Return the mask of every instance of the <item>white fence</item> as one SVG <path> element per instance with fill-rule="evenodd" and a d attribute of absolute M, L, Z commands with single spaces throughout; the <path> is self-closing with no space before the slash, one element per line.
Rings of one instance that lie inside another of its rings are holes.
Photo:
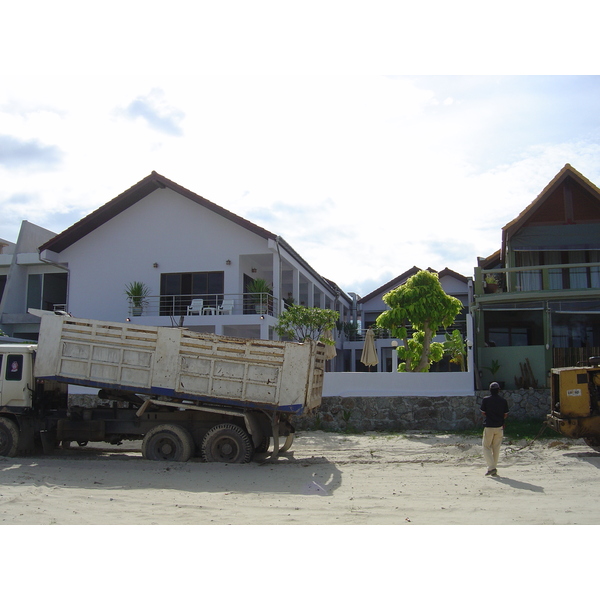
<path fill-rule="evenodd" d="M 411 373 L 371 373 L 367 372 L 355 373 L 325 373 L 323 392 L 323 397 L 394 397 L 407 396 L 411 397 L 426 396 L 432 397 L 441 396 L 469 396 L 475 394 L 473 372 Z"/>

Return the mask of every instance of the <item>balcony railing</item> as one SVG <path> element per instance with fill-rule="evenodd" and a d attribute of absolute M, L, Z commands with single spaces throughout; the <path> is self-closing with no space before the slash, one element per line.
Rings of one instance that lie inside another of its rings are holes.
<path fill-rule="evenodd" d="M 259 299 L 256 294 L 202 294 L 147 296 L 137 306 L 133 301 L 129 300 L 129 315 L 134 316 L 199 317 L 204 317 L 234 315 L 263 315 L 278 316 L 278 303 L 276 298 L 269 294 L 261 294 Z"/>
<path fill-rule="evenodd" d="M 480 295 L 499 292 L 513 293 L 552 292 L 580 290 L 600 290 L 600 262 L 589 263 L 555 264 L 549 265 L 491 269 L 476 268 L 474 286 L 476 295 Z"/>
<path fill-rule="evenodd" d="M 347 328 L 343 328 L 342 332 L 348 341 L 364 341 L 368 328 L 359 329 Z M 451 334 L 453 330 L 458 329 L 463 337 L 466 337 L 466 321 L 462 320 L 456 322 L 447 329 L 443 329 L 436 332 L 436 336 L 442 336 L 447 333 Z M 373 332 L 376 340 L 382 339 L 387 340 L 397 339 L 391 333 L 388 329 L 372 327 Z M 413 329 L 408 325 L 407 330 L 408 338 L 411 338 L 413 334 Z"/>

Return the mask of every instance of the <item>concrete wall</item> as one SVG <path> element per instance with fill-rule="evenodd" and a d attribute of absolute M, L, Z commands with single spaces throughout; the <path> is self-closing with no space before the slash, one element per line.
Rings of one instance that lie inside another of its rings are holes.
<path fill-rule="evenodd" d="M 294 418 L 294 424 L 298 430 L 321 429 L 328 431 L 394 431 L 413 430 L 458 431 L 482 427 L 480 408 L 481 399 L 489 392 L 479 391 L 471 395 L 461 396 L 349 397 L 324 397 L 321 407 L 312 415 Z M 540 419 L 540 428 L 550 405 L 550 391 L 529 389 L 504 392 L 510 408 L 510 420 Z"/>
<path fill-rule="evenodd" d="M 473 374 L 468 372 L 460 372 L 400 373 L 396 372 L 384 373 L 369 372 L 355 373 L 332 373 L 325 373 L 324 380 L 323 396 L 360 397 L 389 397 L 402 396 L 406 397 L 429 396 L 465 396 L 474 394 L 474 387 Z"/>

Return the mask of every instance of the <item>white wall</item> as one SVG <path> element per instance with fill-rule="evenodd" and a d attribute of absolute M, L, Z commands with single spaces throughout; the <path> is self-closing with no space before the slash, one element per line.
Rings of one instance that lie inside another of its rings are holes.
<path fill-rule="evenodd" d="M 225 293 L 240 293 L 239 254 L 273 254 L 268 248 L 266 240 L 167 188 L 155 191 L 61 252 L 59 260 L 68 263 L 70 272 L 69 311 L 78 317 L 122 321 L 128 316 L 128 304 L 124 289 L 128 283 L 135 280 L 144 282 L 150 287 L 152 295 L 160 295 L 160 273 L 170 273 L 202 271 L 223 271 L 225 275 Z M 231 267 L 224 264 L 227 259 L 232 261 Z M 153 268 L 153 263 L 158 263 L 158 268 Z"/>
<path fill-rule="evenodd" d="M 438 373 L 331 373 L 327 372 L 324 376 L 323 396 L 364 397 L 413 396 L 462 396 L 475 395 L 474 387 L 473 374 L 468 372 Z"/>

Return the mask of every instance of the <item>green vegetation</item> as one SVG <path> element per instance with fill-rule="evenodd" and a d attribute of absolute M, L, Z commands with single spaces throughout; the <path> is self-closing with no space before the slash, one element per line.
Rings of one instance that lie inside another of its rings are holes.
<path fill-rule="evenodd" d="M 125 290 L 125 294 L 126 294 L 135 308 L 140 308 L 144 306 L 146 297 L 150 294 L 150 290 L 148 286 L 144 283 L 139 281 L 133 281 L 126 286 Z"/>
<path fill-rule="evenodd" d="M 339 318 L 339 314 L 337 311 L 315 307 L 308 307 L 300 305 L 290 305 L 282 313 L 279 317 L 275 330 L 280 337 L 296 341 L 302 342 L 310 340 L 320 341 L 331 346 L 335 343 L 332 338 L 325 335 L 326 333 L 334 329 Z"/>
<path fill-rule="evenodd" d="M 567 438 L 548 427 L 544 427 L 544 421 L 541 419 L 529 419 L 520 421 L 512 420 L 509 418 L 506 423 L 506 427 L 504 435 L 504 439 L 509 442 L 524 441 L 528 442 L 534 439 L 542 440 L 555 439 L 567 439 Z M 449 435 L 481 438 L 483 430 L 482 426 L 465 430 L 422 431 L 418 430 L 402 431 L 387 431 L 374 434 L 370 432 L 366 435 L 374 439 L 382 438 L 385 439 L 392 439 L 396 437 L 409 435 L 410 436 L 421 434 L 431 436 L 442 435 Z M 354 432 L 341 430 L 340 433 L 352 433 Z M 539 434 L 543 427 L 543 431 Z"/>
<path fill-rule="evenodd" d="M 455 329 L 451 334 L 445 333 L 445 341 L 443 344 L 445 353 L 449 354 L 451 363 L 457 364 L 462 372 L 466 371 L 466 348 L 460 331 Z"/>
<path fill-rule="evenodd" d="M 442 288 L 437 274 L 422 270 L 411 277 L 402 285 L 384 295 L 382 300 L 391 308 L 380 315 L 376 321 L 377 327 L 388 329 L 394 337 L 400 338 L 403 342 L 403 346 L 399 346 L 397 350 L 400 362 L 398 370 L 405 372 L 428 372 L 432 362 L 442 360 L 444 349 L 443 344 L 431 341 L 439 329 L 450 327 L 463 306 L 460 300 L 445 293 Z M 407 328 L 410 324 L 414 332 L 412 338 L 408 339 Z"/>
<path fill-rule="evenodd" d="M 515 441 L 520 440 L 530 441 L 537 437 L 544 424 L 542 419 L 531 419 L 520 421 L 510 420 L 510 418 L 506 421 L 505 438 Z M 545 427 L 538 439 L 557 439 L 555 438 L 567 439 L 565 437 L 549 427 Z"/>

